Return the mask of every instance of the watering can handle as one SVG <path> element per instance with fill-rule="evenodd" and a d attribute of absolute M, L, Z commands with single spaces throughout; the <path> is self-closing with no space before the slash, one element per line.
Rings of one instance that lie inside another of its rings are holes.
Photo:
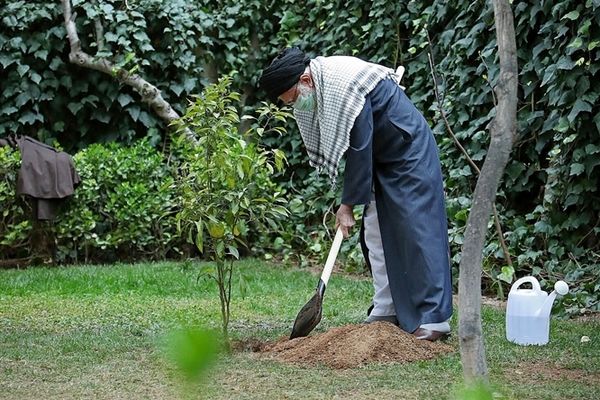
<path fill-rule="evenodd" d="M 529 276 L 525 277 L 523 277 L 519 279 L 515 282 L 511 288 L 510 293 L 516 292 L 519 287 L 524 283 L 531 283 L 532 285 L 532 289 L 536 292 L 540 292 L 541 290 L 540 285 L 538 281 L 535 277 Z"/>

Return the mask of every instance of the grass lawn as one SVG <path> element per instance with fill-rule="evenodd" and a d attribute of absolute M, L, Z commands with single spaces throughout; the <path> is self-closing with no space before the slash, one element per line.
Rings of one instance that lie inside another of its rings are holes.
<path fill-rule="evenodd" d="M 332 370 L 324 367 L 302 368 L 259 359 L 252 352 L 223 356 L 202 385 L 184 391 L 176 370 L 163 356 L 165 335 L 181 327 L 198 326 L 220 328 L 219 305 L 215 282 L 198 277 L 199 263 L 159 263 L 108 266 L 87 266 L 0 271 L 0 399 L 169 399 L 173 398 L 236 399 L 450 399 L 462 377 L 454 317 L 454 334 L 449 342 L 457 352 L 435 360 L 401 365 L 372 365 L 352 370 Z M 490 378 L 502 399 L 600 399 L 600 320 L 574 321 L 552 320 L 550 344 L 542 347 L 523 347 L 511 344 L 504 339 L 504 312 L 484 306 L 484 329 Z M 245 297 L 241 296 L 238 283 L 234 285 L 232 308 L 231 335 L 233 339 L 273 340 L 289 334 L 291 325 L 299 309 L 312 294 L 318 278 L 308 272 L 249 260 L 238 263 L 237 276 L 243 275 L 246 283 Z M 371 281 L 333 274 L 325 298 L 323 319 L 316 331 L 362 321 L 371 296 Z M 592 339 L 586 343 L 579 343 L 583 335 Z"/>

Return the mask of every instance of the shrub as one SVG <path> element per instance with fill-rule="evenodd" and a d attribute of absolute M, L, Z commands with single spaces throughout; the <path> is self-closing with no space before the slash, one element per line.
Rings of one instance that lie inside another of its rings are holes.
<path fill-rule="evenodd" d="M 5 259 L 26 257 L 29 253 L 29 236 L 32 227 L 25 203 L 16 196 L 16 185 L 19 166 L 20 168 L 20 153 L 7 146 L 0 146 L 0 258 Z"/>
<path fill-rule="evenodd" d="M 162 156 L 145 141 L 140 141 L 130 147 L 114 144 L 103 145 L 99 144 L 92 145 L 76 154 L 74 160 L 82 181 L 68 205 L 56 222 L 57 260 L 62 262 L 113 261 L 139 258 L 162 259 L 168 254 L 175 254 L 178 237 L 175 220 L 178 204 L 173 177 Z"/>

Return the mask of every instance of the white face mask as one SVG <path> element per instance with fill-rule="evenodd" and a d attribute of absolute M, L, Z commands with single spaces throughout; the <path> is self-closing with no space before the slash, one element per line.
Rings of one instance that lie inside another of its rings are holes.
<path fill-rule="evenodd" d="M 293 108 L 300 111 L 312 111 L 316 109 L 316 99 L 315 92 L 314 88 L 306 87 L 302 85 L 298 85 L 299 94 L 296 100 L 293 105 Z"/>

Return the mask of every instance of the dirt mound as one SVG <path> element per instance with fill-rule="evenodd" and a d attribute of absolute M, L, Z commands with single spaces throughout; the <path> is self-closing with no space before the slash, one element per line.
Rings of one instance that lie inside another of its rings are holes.
<path fill-rule="evenodd" d="M 307 366 L 321 364 L 337 369 L 353 368 L 370 363 L 386 363 L 390 362 L 403 363 L 429 359 L 453 351 L 452 346 L 439 342 L 434 343 L 417 339 L 392 324 L 385 322 L 377 322 L 370 324 L 348 325 L 331 329 L 326 332 L 292 340 L 283 338 L 273 343 L 265 343 L 261 345 L 254 343 L 249 346 L 252 351 L 259 352 L 265 357 L 288 363 Z"/>

